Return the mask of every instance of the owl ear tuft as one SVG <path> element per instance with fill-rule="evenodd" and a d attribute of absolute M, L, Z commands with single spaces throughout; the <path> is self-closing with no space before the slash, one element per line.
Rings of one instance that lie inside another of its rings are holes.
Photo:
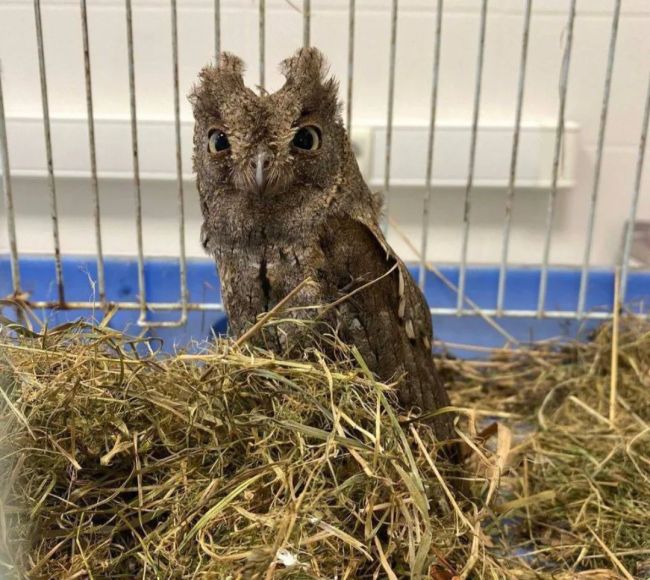
<path fill-rule="evenodd" d="M 313 47 L 300 48 L 293 56 L 283 61 L 280 66 L 282 74 L 286 77 L 288 83 L 296 84 L 313 83 L 315 82 L 322 83 L 327 75 L 328 69 L 324 56 L 319 50 Z"/>
<path fill-rule="evenodd" d="M 232 53 L 226 52 L 221 52 L 218 57 L 216 69 L 222 74 L 229 74 L 241 78 L 243 84 L 243 75 L 245 71 L 245 65 L 242 59 Z"/>
<path fill-rule="evenodd" d="M 300 48 L 292 57 L 282 61 L 280 69 L 286 80 L 285 87 L 290 90 L 301 95 L 307 108 L 319 108 L 324 112 L 335 116 L 339 113 L 338 92 L 338 82 L 332 77 L 328 77 L 329 67 L 324 56 L 317 48 L 312 47 Z"/>
<path fill-rule="evenodd" d="M 219 56 L 217 63 L 205 66 L 199 73 L 199 80 L 193 87 L 188 98 L 193 107 L 196 116 L 199 111 L 206 109 L 218 114 L 218 104 L 232 99 L 234 95 L 248 94 L 250 90 L 245 86 L 243 76 L 245 68 L 244 62 L 234 54 L 222 52 Z"/>

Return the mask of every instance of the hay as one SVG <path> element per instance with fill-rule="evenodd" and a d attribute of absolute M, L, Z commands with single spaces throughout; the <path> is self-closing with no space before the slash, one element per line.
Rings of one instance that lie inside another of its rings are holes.
<path fill-rule="evenodd" d="M 515 566 L 525 563 L 536 571 L 553 571 L 556 577 L 572 578 L 581 570 L 586 576 L 589 570 L 606 569 L 599 577 L 650 578 L 650 323 L 629 318 L 621 323 L 617 353 L 618 363 L 616 409 L 612 422 L 609 417 L 609 395 L 612 353 L 611 325 L 604 325 L 590 342 L 558 350 L 551 345 L 541 350 L 505 353 L 481 369 L 481 364 L 447 361 L 446 367 L 453 373 L 455 401 L 469 408 L 495 409 L 516 415 L 505 422 L 520 436 L 512 452 L 512 467 L 501 482 L 502 503 L 495 507 L 496 516 L 491 527 L 505 557 L 519 556 Z"/>
<path fill-rule="evenodd" d="M 467 447 L 466 469 L 475 498 L 459 507 L 448 486 L 455 476 L 437 457 L 438 446 L 427 426 L 396 411 L 394 388 L 374 382 L 357 353 L 339 344 L 333 361 L 314 348 L 300 360 L 282 360 L 267 352 L 220 341 L 198 354 L 158 355 L 147 342 L 130 339 L 110 329 L 78 323 L 36 334 L 20 327 L 5 328 L 0 357 L 2 448 L 0 463 L 0 570 L 18 576 L 22 570 L 31 578 L 207 577 L 226 578 L 537 578 L 590 578 L 647 577 L 650 557 L 650 325 L 624 319 L 619 335 L 616 413 L 609 420 L 610 328 L 604 326 L 590 344 L 498 354 L 492 361 L 441 361 L 460 417 L 458 433 Z"/>

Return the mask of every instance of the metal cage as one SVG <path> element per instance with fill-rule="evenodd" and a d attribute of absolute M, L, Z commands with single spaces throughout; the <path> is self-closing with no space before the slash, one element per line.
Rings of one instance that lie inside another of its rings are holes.
<path fill-rule="evenodd" d="M 613 74 L 620 28 L 622 0 L 613 0 L 604 82 L 600 90 L 601 103 L 595 163 L 584 242 L 584 255 L 580 266 L 578 296 L 575 308 L 555 309 L 547 307 L 552 236 L 566 123 L 567 88 L 570 82 L 577 0 L 569 1 L 560 74 L 557 112 L 542 259 L 538 266 L 536 305 L 532 307 L 506 305 L 507 283 L 512 265 L 509 259 L 523 108 L 525 99 L 531 22 L 534 18 L 534 0 L 523 0 L 515 118 L 511 133 L 510 161 L 505 196 L 500 258 L 496 283 L 496 298 L 491 305 L 479 304 L 467 290 L 468 242 L 472 230 L 475 166 L 485 73 L 486 25 L 490 9 L 489 0 L 476 0 L 480 13 L 467 177 L 463 190 L 464 208 L 461 222 L 462 240 L 456 279 L 429 262 L 427 252 L 433 188 L 432 177 L 436 146 L 442 41 L 446 9 L 444 0 L 432 0 L 430 9 L 435 13 L 435 26 L 431 31 L 431 47 L 433 64 L 422 202 L 422 231 L 416 276 L 424 289 L 429 272 L 455 295 L 454 305 L 432 305 L 431 312 L 437 316 L 479 316 L 510 341 L 515 340 L 500 324 L 503 317 L 547 319 L 609 319 L 619 303 L 629 303 L 630 256 L 640 200 L 650 109 L 650 79 L 643 107 L 643 118 L 638 131 L 638 148 L 634 170 L 634 187 L 624 202 L 629 205 L 629 216 L 618 264 L 611 264 L 617 273 L 607 278 L 607 283 L 617 298 L 597 311 L 587 307 L 587 292 L 591 271 L 591 252 L 598 205 Z M 48 93 L 48 80 L 41 0 L 34 0 L 33 8 L 38 56 L 50 210 L 56 296 L 47 300 L 32 299 L 32 308 L 76 310 L 105 310 L 114 302 L 121 310 L 138 312 L 137 325 L 148 328 L 173 328 L 186 325 L 189 312 L 222 311 L 221 303 L 192 299 L 189 292 L 185 238 L 185 197 L 181 143 L 178 19 L 177 0 L 170 0 L 173 96 L 179 244 L 178 267 L 179 300 L 168 302 L 152 301 L 147 293 L 138 131 L 132 0 L 125 0 L 130 117 L 134 209 L 137 246 L 134 253 L 137 258 L 137 300 L 107 299 L 107 275 L 103 242 L 106 232 L 103 227 L 96 150 L 95 123 L 87 0 L 80 0 L 90 168 L 90 189 L 94 210 L 97 299 L 83 301 L 69 300 L 61 248 Z M 8 139 L 0 78 L 0 150 L 2 162 L 2 179 L 6 217 L 11 295 L 22 297 L 20 241 L 17 236 Z M 390 45 L 388 67 L 388 81 L 383 187 L 387 203 L 386 214 L 391 217 L 394 108 L 400 8 L 398 0 L 390 0 Z M 355 47 L 358 13 L 355 0 L 348 0 L 347 75 L 344 81 L 345 102 L 344 117 L 348 127 L 352 127 L 355 80 Z M 259 51 L 259 85 L 264 88 L 267 38 L 267 8 L 265 0 L 257 3 Z M 213 0 L 214 51 L 217 55 L 222 47 L 222 13 L 220 0 Z M 302 43 L 309 46 L 312 36 L 312 8 L 310 0 L 302 0 Z M 162 321 L 150 319 L 154 312 L 175 312 L 178 317 Z M 642 306 L 636 314 L 648 315 Z"/>

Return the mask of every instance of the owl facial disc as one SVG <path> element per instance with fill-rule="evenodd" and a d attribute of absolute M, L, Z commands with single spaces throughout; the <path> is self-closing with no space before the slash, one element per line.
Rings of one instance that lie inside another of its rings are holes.
<path fill-rule="evenodd" d="M 228 195 L 257 198 L 261 195 L 270 203 L 297 190 L 311 192 L 317 197 L 334 184 L 337 170 L 345 158 L 347 138 L 340 115 L 336 81 L 328 75 L 323 55 L 316 48 L 304 48 L 282 63 L 281 70 L 286 79 L 285 84 L 273 93 L 261 90 L 258 94 L 245 85 L 243 76 L 244 66 L 240 58 L 223 52 L 215 65 L 209 65 L 202 70 L 190 96 L 195 119 L 194 138 L 194 162 L 199 190 L 209 196 Z"/>

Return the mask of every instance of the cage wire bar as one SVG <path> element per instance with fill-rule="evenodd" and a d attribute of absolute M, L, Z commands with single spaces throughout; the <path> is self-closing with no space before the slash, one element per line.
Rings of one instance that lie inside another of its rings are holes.
<path fill-rule="evenodd" d="M 544 245 L 538 296 L 537 316 L 541 318 L 548 314 L 545 311 L 548 281 L 548 277 L 552 230 L 554 222 L 555 202 L 557 195 L 560 159 L 565 126 L 566 103 L 576 13 L 576 0 L 572 0 L 570 6 L 566 34 L 565 46 L 560 73 L 559 86 L 559 95 L 558 118 L 556 129 L 554 155 L 552 169 L 551 186 L 548 198 L 546 227 L 545 228 Z"/>
<path fill-rule="evenodd" d="M 478 60 L 477 64 L 473 111 L 472 130 L 470 146 L 468 174 L 464 200 L 462 246 L 456 309 L 458 315 L 462 313 L 465 294 L 467 259 L 470 223 L 471 211 L 471 194 L 473 186 L 480 108 L 485 46 L 488 0 L 482 0 L 479 31 L 478 52 Z"/>
<path fill-rule="evenodd" d="M 265 0 L 259 0 L 258 15 L 259 61 L 259 85 L 261 89 L 265 89 L 265 39 L 266 17 L 266 5 Z"/>
<path fill-rule="evenodd" d="M 132 156 L 134 189 L 137 251 L 138 293 L 140 314 L 138 322 L 146 320 L 146 303 L 144 261 L 142 216 L 142 204 L 139 162 L 137 126 L 137 119 L 135 85 L 134 48 L 133 41 L 132 6 L 131 0 L 125 0 L 128 61 L 129 94 Z"/>
<path fill-rule="evenodd" d="M 57 290 L 59 307 L 65 305 L 64 285 L 61 254 L 57 197 L 54 175 L 52 144 L 46 69 L 40 0 L 34 0 L 34 10 L 39 68 L 45 144 L 49 188 L 55 264 Z"/>
<path fill-rule="evenodd" d="M 437 0 L 432 80 L 430 116 L 428 136 L 427 155 L 425 182 L 426 191 L 423 200 L 423 209 L 419 275 L 418 283 L 420 288 L 424 290 L 427 268 L 427 259 L 428 233 L 430 217 L 430 207 L 433 190 L 432 182 L 436 117 L 437 111 L 438 88 L 441 50 L 443 0 Z"/>
<path fill-rule="evenodd" d="M 619 292 L 621 301 L 624 305 L 626 296 L 627 282 L 629 271 L 629 262 L 634 228 L 640 195 L 644 164 L 648 132 L 648 127 L 650 123 L 650 72 L 648 75 L 648 85 L 646 93 L 646 99 L 636 164 L 634 186 L 627 225 L 625 232 L 624 246 L 621 261 L 621 279 Z"/>
<path fill-rule="evenodd" d="M 97 167 L 95 132 L 90 55 L 87 10 L 87 0 L 81 0 L 81 13 L 83 48 L 84 64 L 84 73 L 86 96 L 89 151 L 91 178 L 91 187 L 93 194 L 93 212 L 97 258 L 97 280 L 99 291 L 99 301 L 102 308 L 106 308 L 106 292 L 104 258 L 102 244 L 100 200 Z"/>
<path fill-rule="evenodd" d="M 351 136 L 352 124 L 353 90 L 354 64 L 354 55 L 356 4 L 355 0 L 349 0 L 349 6 L 348 29 L 348 58 L 347 81 L 347 95 L 346 118 L 346 126 Z"/>
<path fill-rule="evenodd" d="M 218 62 L 219 55 L 221 51 L 221 7 L 220 0 L 214 0 L 214 24 L 215 54 L 215 58 Z"/>
<path fill-rule="evenodd" d="M 183 326 L 187 321 L 187 308 L 188 298 L 185 232 L 185 216 L 181 136 L 179 61 L 177 0 L 171 0 L 172 55 L 172 59 L 174 90 L 174 113 L 176 166 L 177 174 L 177 192 L 179 239 L 179 269 L 180 283 L 181 315 L 179 321 L 171 321 L 157 322 L 152 326 L 165 327 L 176 327 Z"/>
<path fill-rule="evenodd" d="M 2 68 L 2 63 L 0 60 L 0 168 L 2 171 L 2 181 L 4 193 L 4 204 L 6 213 L 7 227 L 7 233 L 9 242 L 10 254 L 10 267 L 12 279 L 12 287 L 14 296 L 18 296 L 20 292 L 20 272 L 18 258 L 18 254 L 16 232 L 15 215 L 9 157 L 4 100 L 2 77 L 3 73 Z"/>
<path fill-rule="evenodd" d="M 528 50 L 532 7 L 532 0 L 526 0 L 520 62 L 516 109 L 509 174 L 509 179 L 506 194 L 504 228 L 502 236 L 502 252 L 497 291 L 497 313 L 502 314 L 505 296 L 508 257 L 512 220 L 512 214 L 515 192 L 515 185 L 518 154 L 524 98 Z"/>
<path fill-rule="evenodd" d="M 384 185 L 384 193 L 385 212 L 386 218 L 383 224 L 383 231 L 387 235 L 390 215 L 390 182 L 391 164 L 394 108 L 395 82 L 397 39 L 398 5 L 398 0 L 392 0 L 389 64 L 388 97 L 387 98 L 387 120 L 385 150 Z"/>
<path fill-rule="evenodd" d="M 594 173 L 593 187 L 590 201 L 589 216 L 580 284 L 577 312 L 578 318 L 582 318 L 584 313 L 588 280 L 591 251 L 600 184 L 605 138 L 609 108 L 612 80 L 621 6 L 621 0 L 616 0 L 612 21 L 607 66 L 603 96 L 598 137 L 597 154 Z"/>
<path fill-rule="evenodd" d="M 420 258 L 418 283 L 424 284 L 426 270 L 433 270 L 449 288 L 457 292 L 457 305 L 450 308 L 430 308 L 433 315 L 479 315 L 496 325 L 492 317 L 528 318 L 537 316 L 552 319 L 578 318 L 604 320 L 612 317 L 611 311 L 585 311 L 585 302 L 604 148 L 604 141 L 622 0 L 615 0 L 612 21 L 601 111 L 593 186 L 590 199 L 585 252 L 582 264 L 578 307 L 574 310 L 546 310 L 551 243 L 565 126 L 566 104 L 576 16 L 576 0 L 571 0 L 559 79 L 559 101 L 537 309 L 519 310 L 504 308 L 509 248 L 524 95 L 533 0 L 526 0 L 522 34 L 515 118 L 507 188 L 496 308 L 480 308 L 465 294 L 468 245 L 474 172 L 480 112 L 488 0 L 481 0 L 481 9 L 468 174 L 465 187 L 462 246 L 458 288 L 426 261 L 428 227 L 433 186 L 433 170 L 444 0 L 437 0 L 433 49 L 433 66 Z M 180 107 L 177 0 L 170 0 L 172 24 L 172 60 L 174 81 L 174 118 L 179 236 L 180 301 L 148 303 L 145 291 L 145 271 L 142 217 L 142 200 L 138 148 L 132 0 L 125 0 L 126 13 L 130 111 L 138 270 L 138 300 L 118 303 L 121 309 L 139 312 L 138 324 L 145 327 L 176 327 L 185 324 L 189 311 L 224 311 L 221 303 L 189 302 L 185 240 L 185 215 L 180 130 Z M 44 42 L 40 0 L 34 0 L 34 8 L 45 143 L 58 300 L 29 301 L 34 308 L 90 309 L 97 305 L 92 301 L 65 301 L 56 190 L 54 175 Z M 88 26 L 87 0 L 80 0 L 89 145 L 91 191 L 93 199 L 99 293 L 101 306 L 107 308 L 99 190 L 97 167 Z M 0 66 L 0 154 L 13 292 L 18 296 L 21 292 L 19 259 L 2 82 L 2 71 Z M 650 79 L 649 75 L 627 226 L 621 254 L 620 296 L 625 300 L 633 232 L 640 198 L 650 115 Z M 392 143 L 399 1 L 393 0 L 391 6 L 384 186 L 388 214 L 390 201 Z M 351 128 L 354 75 L 356 1 L 349 0 L 348 23 L 348 78 L 346 123 Z M 260 86 L 264 87 L 265 75 L 266 2 L 258 0 Z M 216 56 L 221 52 L 221 1 L 214 0 L 214 46 Z M 309 46 L 311 39 L 311 1 L 303 0 L 303 46 Z M 147 320 L 147 312 L 180 312 L 180 319 L 160 322 Z"/>
<path fill-rule="evenodd" d="M 310 47 L 311 20 L 311 0 L 303 0 L 303 47 Z"/>

